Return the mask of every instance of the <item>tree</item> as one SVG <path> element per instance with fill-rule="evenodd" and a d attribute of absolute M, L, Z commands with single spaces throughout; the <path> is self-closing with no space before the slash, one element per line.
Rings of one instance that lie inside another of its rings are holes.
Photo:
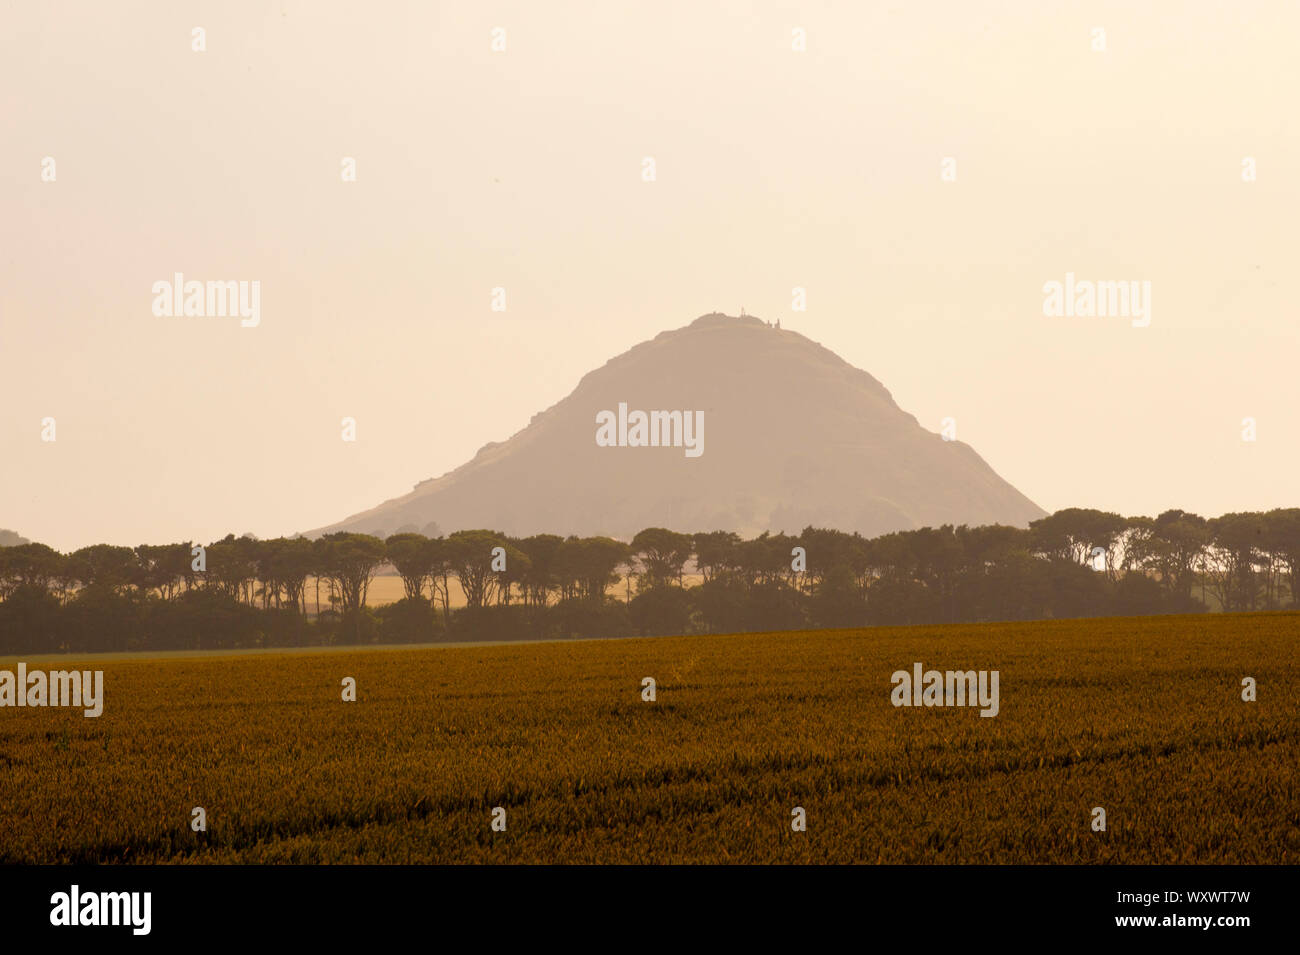
<path fill-rule="evenodd" d="M 1128 565 L 1142 572 L 1152 574 L 1167 594 L 1171 609 L 1189 609 L 1194 606 L 1192 591 L 1197 579 L 1206 562 L 1206 549 L 1211 537 L 1208 521 L 1198 515 L 1178 510 L 1167 510 L 1154 519 L 1143 517 L 1131 518 L 1126 544 Z"/>
<path fill-rule="evenodd" d="M 1225 611 L 1255 609 L 1259 590 L 1254 568 L 1261 555 L 1261 546 L 1264 541 L 1264 524 L 1260 515 L 1255 513 L 1230 513 L 1209 521 L 1211 540 L 1207 570 L 1212 589 Z"/>
<path fill-rule="evenodd" d="M 453 548 L 445 539 L 432 537 L 427 540 L 426 548 L 428 552 L 429 572 L 432 594 L 442 602 L 444 627 L 450 627 L 450 609 L 449 580 L 455 570 L 450 556 Z"/>
<path fill-rule="evenodd" d="M 576 570 L 580 596 L 584 599 L 599 603 L 604 601 L 607 588 L 620 580 L 615 570 L 631 557 L 631 548 L 625 543 L 599 536 L 588 538 L 570 538 L 565 545 L 571 552 L 571 566 Z"/>
<path fill-rule="evenodd" d="M 323 563 L 319 570 L 337 590 L 342 612 L 353 619 L 355 638 L 360 639 L 360 613 L 366 599 L 369 585 L 376 571 L 385 561 L 384 542 L 373 536 L 355 533 L 339 532 L 321 537 Z"/>
<path fill-rule="evenodd" d="M 496 572 L 496 593 L 497 603 L 502 606 L 509 606 L 515 588 L 517 585 L 523 595 L 523 582 L 529 577 L 531 569 L 531 560 L 525 552 L 518 548 L 516 539 L 506 537 L 504 545 L 505 559 L 504 567 Z"/>
<path fill-rule="evenodd" d="M 738 534 L 726 530 L 694 534 L 694 544 L 696 549 L 697 563 L 706 584 L 718 577 L 724 577 L 739 569 L 739 557 L 738 548 L 741 540 Z"/>
<path fill-rule="evenodd" d="M 1279 563 L 1284 573 L 1291 607 L 1300 607 L 1300 508 L 1270 510 L 1263 516 L 1265 524 L 1264 545 Z"/>
<path fill-rule="evenodd" d="M 283 589 L 287 600 L 300 615 L 306 616 L 305 586 L 307 578 L 312 574 L 315 564 L 315 556 L 312 541 L 302 537 L 276 539 L 267 543 L 271 546 L 268 558 L 270 565 L 269 572 L 277 587 Z"/>
<path fill-rule="evenodd" d="M 431 575 L 434 555 L 428 546 L 428 539 L 419 533 L 399 533 L 389 537 L 385 543 L 387 557 L 401 577 L 406 599 L 421 598 L 425 580 Z"/>
<path fill-rule="evenodd" d="M 1030 529 L 1033 534 L 1036 551 L 1050 558 L 1086 565 L 1093 563 L 1093 549 L 1100 547 L 1104 553 L 1106 574 L 1111 577 L 1117 568 L 1119 552 L 1128 522 L 1122 515 L 1090 509 L 1068 508 L 1030 523 Z"/>
<path fill-rule="evenodd" d="M 939 528 L 923 528 L 904 533 L 916 559 L 915 572 L 917 580 L 926 588 L 933 611 L 931 619 L 949 622 L 956 621 L 956 608 L 957 590 L 965 568 L 966 555 L 952 525 L 945 525 Z"/>
<path fill-rule="evenodd" d="M 564 538 L 553 534 L 539 534 L 517 541 L 517 546 L 530 558 L 526 573 L 520 582 L 526 604 L 538 607 L 546 607 L 549 592 L 559 586 L 557 576 L 557 560 Z"/>
<path fill-rule="evenodd" d="M 69 558 L 70 570 L 76 581 L 83 587 L 94 587 L 115 593 L 122 593 L 140 580 L 139 569 L 134 550 L 128 547 L 104 544 L 97 544 L 76 550 Z"/>
<path fill-rule="evenodd" d="M 162 545 L 141 545 L 135 548 L 136 561 L 139 567 L 140 581 L 144 589 L 157 591 L 163 600 L 172 600 L 181 584 L 190 574 L 191 548 L 186 544 L 166 544 Z"/>
<path fill-rule="evenodd" d="M 24 543 L 13 546 L 7 546 L 0 550 L 0 599 L 4 599 L 17 588 L 25 586 L 46 590 L 61 576 L 67 561 L 61 554 L 44 544 L 36 543 Z"/>
<path fill-rule="evenodd" d="M 638 557 L 644 569 L 642 579 L 646 587 L 662 586 L 676 580 L 680 585 L 685 563 L 692 557 L 693 543 L 690 535 L 671 531 L 663 528 L 647 528 L 636 534 L 631 543 L 631 549 Z"/>
<path fill-rule="evenodd" d="M 256 557 L 249 546 L 251 542 L 246 538 L 236 538 L 231 534 L 221 540 L 210 544 L 206 548 L 206 562 L 205 585 L 209 588 L 217 590 L 233 599 L 247 601 L 247 596 L 258 571 Z"/>
<path fill-rule="evenodd" d="M 465 595 L 468 609 L 476 610 L 491 604 L 495 598 L 502 599 L 501 591 L 506 590 L 515 579 L 515 574 L 522 574 L 528 558 L 502 534 L 489 530 L 479 529 L 455 532 L 447 538 L 447 556 Z M 503 573 L 493 569 L 493 550 L 499 547 L 505 550 L 506 568 Z"/>

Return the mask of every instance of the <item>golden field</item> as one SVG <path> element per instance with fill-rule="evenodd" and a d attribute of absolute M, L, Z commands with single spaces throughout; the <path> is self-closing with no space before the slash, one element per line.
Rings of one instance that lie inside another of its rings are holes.
<path fill-rule="evenodd" d="M 77 661 L 105 671 L 105 713 L 95 720 L 70 709 L 0 708 L 0 862 L 758 862 L 1297 863 L 1300 859 L 1300 614 L 1133 618 L 456 647 Z M 982 719 L 977 708 L 894 708 L 889 675 L 920 661 L 927 669 L 1000 670 L 1000 714 Z M 358 702 L 341 702 L 342 678 L 357 679 Z M 492 832 L 489 817 L 498 805 L 507 811 L 507 831 Z M 71 660 L 26 660 L 31 669 L 68 669 Z M 791 808 L 807 810 L 807 832 L 791 832 Z M 1258 702 L 1240 699 L 1244 676 L 1258 680 Z M 208 832 L 189 829 L 194 806 L 207 810 Z M 657 679 L 657 702 L 641 701 L 641 679 Z M 1089 828 L 1094 806 L 1107 810 L 1107 832 Z"/>

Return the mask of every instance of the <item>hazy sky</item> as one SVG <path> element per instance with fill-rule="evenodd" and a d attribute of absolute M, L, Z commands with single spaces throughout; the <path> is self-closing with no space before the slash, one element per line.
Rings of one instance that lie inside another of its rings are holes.
<path fill-rule="evenodd" d="M 777 318 L 880 379 L 902 407 L 937 432 L 944 417 L 1005 478 L 1047 510 L 1079 505 L 1150 514 L 1175 506 L 1207 513 L 1300 505 L 1300 310 L 1288 280 L 1298 260 L 1300 5 L 1294 2 L 600 3 L 40 2 L 0 2 L 0 524 L 57 547 L 289 533 L 339 520 L 463 463 L 485 442 L 506 439 L 616 353 L 713 310 Z M 152 284 L 178 272 L 190 279 L 260 281 L 261 320 L 154 316 Z M 1136 329 L 1126 317 L 1045 317 L 1043 283 L 1078 279 L 1151 281 L 1151 325 Z M 792 287 L 807 288 L 807 312 L 791 312 Z M 342 417 L 357 419 L 357 442 L 340 440 Z M 356 158 L 357 182 L 341 181 L 342 157 Z M 1258 181 L 1242 181 L 1242 158 L 1255 158 Z M 43 418 L 56 418 L 56 442 L 41 441 Z M 1257 441 L 1242 441 L 1244 417 L 1257 419 Z M 642 158 L 654 157 L 657 181 L 642 181 Z M 496 286 L 506 288 L 506 312 L 490 310 Z M 956 181 L 941 181 L 943 158 L 956 159 Z M 806 30 L 807 52 L 791 50 L 794 28 Z M 192 28 L 205 29 L 206 52 L 193 52 Z M 505 28 L 506 51 L 492 51 L 493 28 Z M 43 158 L 54 158 L 56 181 L 42 181 Z"/>

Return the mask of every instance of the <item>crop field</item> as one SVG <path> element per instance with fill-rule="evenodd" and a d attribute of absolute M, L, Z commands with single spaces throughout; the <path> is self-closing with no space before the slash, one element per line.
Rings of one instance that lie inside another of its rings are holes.
<path fill-rule="evenodd" d="M 104 671 L 104 715 L 86 719 L 79 709 L 0 708 L 0 862 L 314 862 L 1193 863 L 1300 863 L 1300 614 L 1206 615 L 502 645 L 78 662 Z M 894 707 L 890 674 L 919 662 L 927 669 L 1000 671 L 1000 712 L 988 719 L 975 707 Z M 208 831 L 191 831 L 192 808 L 205 809 Z M 341 700 L 344 677 L 356 679 L 356 703 Z M 1242 701 L 1244 677 L 1257 680 L 1258 700 Z M 791 831 L 793 808 L 806 810 L 807 831 Z M 643 677 L 657 680 L 655 702 L 642 701 Z M 72 662 L 47 658 L 27 666 L 67 670 Z M 1105 808 L 1106 831 L 1093 831 L 1093 807 Z M 490 826 L 495 807 L 505 809 L 505 831 Z"/>

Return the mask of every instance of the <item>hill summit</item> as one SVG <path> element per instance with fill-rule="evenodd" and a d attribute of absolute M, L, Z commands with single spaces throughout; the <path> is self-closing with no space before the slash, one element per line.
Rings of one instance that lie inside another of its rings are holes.
<path fill-rule="evenodd" d="M 504 442 L 486 444 L 471 461 L 438 478 L 421 482 L 409 493 L 310 534 L 344 530 L 385 534 L 437 525 L 442 532 L 484 527 L 519 537 L 541 532 L 628 538 L 644 527 L 663 526 L 682 531 L 797 532 L 809 524 L 872 535 L 947 523 L 1024 525 L 1046 513 L 995 473 L 970 446 L 928 431 L 898 406 L 880 382 L 808 338 L 752 316 L 712 313 L 636 346 L 583 377 L 574 391 Z"/>

